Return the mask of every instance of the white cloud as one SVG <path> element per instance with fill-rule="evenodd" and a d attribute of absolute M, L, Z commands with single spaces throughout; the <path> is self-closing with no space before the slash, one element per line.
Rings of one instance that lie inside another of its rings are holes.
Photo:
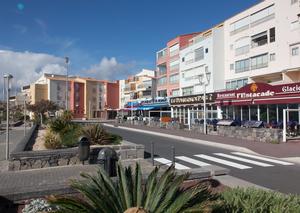
<path fill-rule="evenodd" d="M 108 57 L 103 57 L 98 64 L 95 64 L 90 67 L 91 68 L 86 71 L 84 71 L 88 74 L 89 74 L 98 79 L 109 80 L 114 80 L 123 79 L 130 75 L 132 71 L 136 66 L 136 62 L 132 61 L 133 62 L 123 63 L 119 63 L 115 57 L 107 58 Z"/>
<path fill-rule="evenodd" d="M 0 50 L 0 67 L 1 77 L 5 73 L 9 73 L 14 76 L 13 81 L 13 86 L 19 88 L 22 86 L 32 83 L 38 79 L 43 73 L 49 73 L 64 74 L 65 72 L 64 59 L 62 58 L 56 57 L 52 55 L 46 54 L 27 52 L 17 52 L 6 50 Z M 1 79 L 0 83 L 0 87 L 3 88 L 3 82 Z"/>

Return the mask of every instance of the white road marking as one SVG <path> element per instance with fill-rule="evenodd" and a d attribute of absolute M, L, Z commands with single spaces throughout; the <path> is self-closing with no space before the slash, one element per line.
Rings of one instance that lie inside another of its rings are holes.
<path fill-rule="evenodd" d="M 202 154 L 199 155 L 194 155 L 197 157 L 205 159 L 216 162 L 222 164 L 226 165 L 240 169 L 248 169 L 253 168 L 242 164 L 240 164 L 229 161 L 217 158 Z"/>
<path fill-rule="evenodd" d="M 170 160 L 163 158 L 155 158 L 154 160 L 163 164 L 170 166 L 172 165 L 172 162 Z M 175 169 L 181 170 L 190 169 L 191 169 L 191 168 L 175 162 Z"/>
<path fill-rule="evenodd" d="M 260 156 L 252 155 L 244 153 L 238 152 L 232 152 L 232 154 L 233 154 L 246 157 L 252 158 L 265 161 L 274 163 L 282 165 L 294 165 L 294 163 L 287 162 L 273 159 L 269 158 L 262 157 Z"/>
<path fill-rule="evenodd" d="M 273 165 L 260 162 L 256 161 L 243 158 L 239 157 L 226 154 L 220 153 L 213 153 L 216 155 L 223 157 L 228 158 L 239 161 L 248 163 L 264 167 L 272 167 Z"/>
<path fill-rule="evenodd" d="M 176 158 L 180 160 L 185 161 L 189 163 L 194 164 L 201 167 L 202 166 L 207 166 L 212 165 L 198 160 L 195 160 L 195 159 L 183 156 L 177 156 Z"/>

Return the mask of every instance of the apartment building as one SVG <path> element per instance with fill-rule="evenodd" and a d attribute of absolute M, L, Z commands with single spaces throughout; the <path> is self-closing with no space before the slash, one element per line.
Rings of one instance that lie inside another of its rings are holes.
<path fill-rule="evenodd" d="M 238 14 L 225 21 L 224 25 L 225 29 L 225 69 L 226 89 L 235 89 L 241 87 L 249 82 L 256 82 L 273 83 L 275 84 L 296 82 L 300 80 L 299 76 L 300 58 L 299 50 L 300 46 L 300 5 L 299 0 L 265 0 Z"/>
<path fill-rule="evenodd" d="M 29 102 L 32 104 L 42 99 L 46 99 L 54 102 L 60 107 L 64 109 L 66 105 L 66 80 L 68 83 L 68 109 L 74 112 L 74 118 L 84 118 L 91 119 L 93 118 L 110 119 L 114 118 L 119 107 L 119 86 L 118 82 L 111 82 L 89 78 L 85 78 L 74 76 L 67 77 L 63 75 L 44 74 L 42 77 L 32 84 L 23 88 L 23 92 L 29 93 Z"/>
<path fill-rule="evenodd" d="M 156 62 L 157 92 L 157 97 L 163 97 L 178 96 L 180 93 L 179 77 L 180 65 L 180 57 L 179 55 L 180 49 L 187 45 L 190 39 L 197 35 L 198 33 L 187 34 L 178 36 L 167 43 L 166 47 L 156 53 Z"/>
<path fill-rule="evenodd" d="M 283 115 L 282 111 L 286 108 L 298 109 L 300 104 L 298 87 L 300 79 L 300 56 L 299 52 L 300 44 L 300 0 L 264 0 L 248 9 L 230 18 L 224 22 L 225 62 L 225 83 L 224 88 L 229 92 L 221 92 L 217 94 L 217 103 L 221 106 L 226 117 L 244 120 L 260 120 L 268 122 L 273 120 L 278 121 L 282 120 Z M 289 114 L 290 119 L 300 121 L 300 116 L 298 112 L 294 112 Z"/>
<path fill-rule="evenodd" d="M 179 53 L 180 57 L 179 88 L 179 93 L 177 98 L 174 94 L 170 101 L 173 113 L 173 117 L 178 118 L 180 122 L 183 122 L 187 124 L 188 113 L 188 109 L 193 110 L 203 110 L 203 99 L 204 87 L 205 85 L 206 96 L 206 100 L 208 103 L 208 110 L 217 110 L 216 106 L 212 104 L 215 101 L 213 92 L 217 90 L 223 89 L 224 79 L 224 50 L 224 28 L 222 23 L 197 35 L 189 40 L 188 45 L 182 48 Z M 197 99 L 197 101 L 193 101 L 185 102 L 189 99 Z M 211 115 L 210 117 L 216 117 L 216 115 Z"/>
<path fill-rule="evenodd" d="M 123 88 L 122 88 L 120 96 L 120 103 L 122 104 L 120 108 L 132 107 L 132 105 L 137 105 L 139 102 L 154 98 L 155 96 L 155 86 L 156 88 L 155 72 L 152 70 L 142 69 L 140 72 L 133 76 L 128 77 L 128 79 L 120 81 Z"/>

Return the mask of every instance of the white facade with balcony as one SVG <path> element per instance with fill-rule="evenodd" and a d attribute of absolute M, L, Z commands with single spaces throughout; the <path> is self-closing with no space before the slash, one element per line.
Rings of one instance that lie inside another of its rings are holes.
<path fill-rule="evenodd" d="M 261 82 L 277 84 L 280 83 L 287 83 L 300 81 L 300 56 L 299 52 L 300 44 L 300 0 L 265 0 L 240 13 L 225 21 L 224 25 L 225 33 L 225 78 L 226 84 L 223 86 L 227 89 L 234 89 L 239 88 L 250 82 Z"/>
<path fill-rule="evenodd" d="M 180 81 L 180 91 L 179 95 L 184 96 L 188 95 L 201 94 L 203 93 L 203 85 L 201 85 L 200 79 L 204 77 L 204 79 L 206 74 L 210 74 L 210 79 L 206 87 L 206 92 L 211 93 L 217 90 L 223 89 L 224 75 L 224 30 L 222 24 L 214 28 L 197 36 L 191 40 L 191 45 L 184 49 L 180 50 Z"/>

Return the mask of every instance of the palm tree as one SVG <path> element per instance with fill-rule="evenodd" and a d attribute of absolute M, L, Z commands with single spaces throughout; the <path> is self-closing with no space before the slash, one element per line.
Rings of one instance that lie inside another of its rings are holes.
<path fill-rule="evenodd" d="M 114 213 L 167 213 L 200 212 L 206 201 L 213 197 L 209 192 L 207 187 L 199 184 L 184 189 L 182 185 L 189 175 L 188 174 L 180 175 L 176 175 L 174 167 L 170 167 L 159 177 L 158 169 L 157 167 L 151 172 L 144 185 L 140 165 L 137 163 L 134 174 L 130 166 L 124 169 L 121 165 L 118 165 L 118 174 L 117 181 L 113 181 L 104 170 L 100 169 L 95 176 L 83 173 L 81 175 L 85 180 L 73 180 L 70 185 L 80 193 L 82 198 L 76 197 L 53 197 L 49 198 L 49 202 L 59 207 L 59 212 L 73 213 L 75 212 Z"/>

